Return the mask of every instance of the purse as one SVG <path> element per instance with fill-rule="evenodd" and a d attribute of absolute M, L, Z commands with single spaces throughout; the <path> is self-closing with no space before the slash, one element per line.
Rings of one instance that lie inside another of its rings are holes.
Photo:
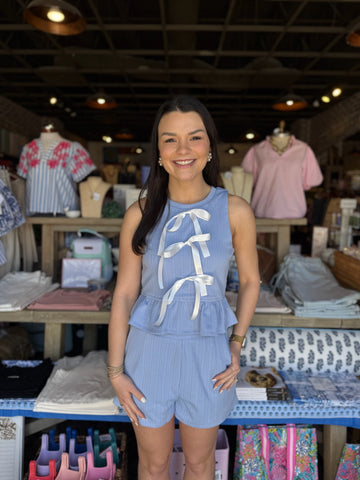
<path fill-rule="evenodd" d="M 343 448 L 335 480 L 360 480 L 360 444 L 345 444 Z"/>
<path fill-rule="evenodd" d="M 297 426 L 290 424 L 284 426 L 272 426 L 260 425 L 249 427 L 238 426 L 237 431 L 234 472 L 233 480 L 294 480 L 298 478 L 306 480 L 318 480 L 317 449 L 316 429 L 308 426 Z"/>

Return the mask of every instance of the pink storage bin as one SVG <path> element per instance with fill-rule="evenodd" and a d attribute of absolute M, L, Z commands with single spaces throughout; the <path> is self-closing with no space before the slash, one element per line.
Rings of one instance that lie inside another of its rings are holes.
<path fill-rule="evenodd" d="M 219 429 L 216 446 L 215 457 L 215 480 L 228 480 L 229 456 L 229 444 L 227 435 L 224 429 Z M 185 461 L 181 446 L 180 433 L 177 428 L 175 431 L 173 450 L 170 461 L 170 480 L 178 480 L 182 478 L 185 468 Z"/>

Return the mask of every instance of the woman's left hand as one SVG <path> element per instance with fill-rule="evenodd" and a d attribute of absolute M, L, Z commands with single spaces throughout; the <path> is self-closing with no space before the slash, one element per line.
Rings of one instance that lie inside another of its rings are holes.
<path fill-rule="evenodd" d="M 221 393 L 225 390 L 229 390 L 236 384 L 237 380 L 237 376 L 240 371 L 240 354 L 236 345 L 235 349 L 235 353 L 230 345 L 231 361 L 229 366 L 222 372 L 216 375 L 212 379 L 214 383 L 213 386 L 214 390 L 219 388 L 219 393 Z"/>

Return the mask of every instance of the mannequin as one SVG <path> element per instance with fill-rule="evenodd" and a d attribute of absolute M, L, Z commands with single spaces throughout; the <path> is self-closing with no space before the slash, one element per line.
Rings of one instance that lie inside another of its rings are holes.
<path fill-rule="evenodd" d="M 46 122 L 42 128 L 40 135 L 40 138 L 42 145 L 43 152 L 47 153 L 50 149 L 50 148 L 54 146 L 54 147 L 64 139 L 58 132 L 55 126 L 52 122 L 48 122 L 47 124 Z"/>
<path fill-rule="evenodd" d="M 305 191 L 321 183 L 323 178 L 318 162 L 310 146 L 284 131 L 285 122 L 280 122 L 280 128 L 275 130 L 272 135 L 249 149 L 244 158 L 242 164 L 245 172 L 253 174 L 254 182 L 251 204 L 256 217 L 280 219 L 289 218 L 300 218 L 305 215 L 307 208 Z"/>
<path fill-rule="evenodd" d="M 44 214 L 53 215 L 64 215 L 65 209 L 74 210 L 79 210 L 79 201 L 76 184 L 80 182 L 96 169 L 86 149 L 78 142 L 69 141 L 61 136 L 57 131 L 54 122 L 46 121 L 42 126 L 39 138 L 34 139 L 23 147 L 17 171 L 18 175 L 26 180 L 26 215 Z"/>
<path fill-rule="evenodd" d="M 118 178 L 119 170 L 118 166 L 111 164 L 104 166 L 102 170 L 102 173 L 106 181 L 114 185 L 118 183 Z"/>
<path fill-rule="evenodd" d="M 289 132 L 285 131 L 284 130 L 285 126 L 285 122 L 284 121 L 280 121 L 279 126 L 280 127 L 275 129 L 270 137 L 270 142 L 274 150 L 280 155 L 282 155 L 287 149 L 290 145 L 290 143 L 291 137 Z"/>
<path fill-rule="evenodd" d="M 112 185 L 109 183 L 104 182 L 100 176 L 91 176 L 85 181 L 79 184 L 79 189 L 80 195 L 81 213 L 82 217 L 101 218 L 102 208 L 103 202 L 106 194 L 109 189 Z"/>

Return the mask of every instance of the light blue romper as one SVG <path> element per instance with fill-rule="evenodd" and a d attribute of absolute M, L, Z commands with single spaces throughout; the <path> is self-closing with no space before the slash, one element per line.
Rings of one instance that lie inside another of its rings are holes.
<path fill-rule="evenodd" d="M 231 360 L 226 328 L 238 322 L 225 297 L 226 284 L 229 261 L 233 252 L 232 239 L 228 216 L 228 194 L 226 190 L 213 187 L 205 199 L 195 204 L 182 204 L 168 200 L 161 218 L 152 232 L 148 233 L 146 250 L 143 256 L 142 287 L 141 293 L 133 308 L 129 322 L 131 326 L 125 350 L 125 371 L 146 398 L 145 405 L 134 399 L 147 418 L 138 420 L 144 426 L 159 427 L 165 424 L 175 415 L 179 421 L 196 428 L 209 428 L 220 424 L 225 420 L 236 402 L 235 387 L 219 393 L 219 389 L 214 390 L 212 378 L 226 369 Z"/>

